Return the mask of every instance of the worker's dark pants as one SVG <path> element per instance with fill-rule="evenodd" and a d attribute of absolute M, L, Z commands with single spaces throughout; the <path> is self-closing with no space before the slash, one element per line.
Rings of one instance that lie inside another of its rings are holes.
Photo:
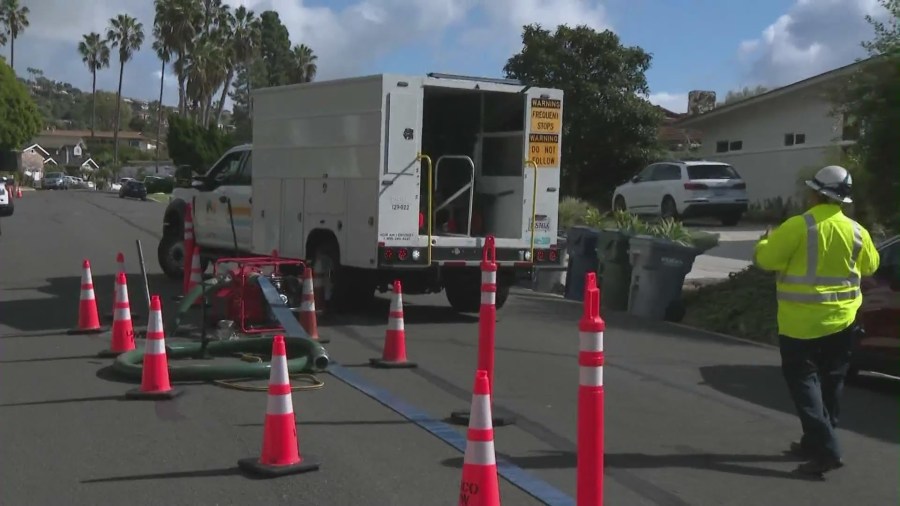
<path fill-rule="evenodd" d="M 841 458 L 841 451 L 835 433 L 840 412 L 839 402 L 848 368 L 853 338 L 858 329 L 855 324 L 835 334 L 813 339 L 797 339 L 779 335 L 780 350 L 782 359 L 782 370 L 800 419 L 803 432 L 802 446 L 818 458 Z"/>

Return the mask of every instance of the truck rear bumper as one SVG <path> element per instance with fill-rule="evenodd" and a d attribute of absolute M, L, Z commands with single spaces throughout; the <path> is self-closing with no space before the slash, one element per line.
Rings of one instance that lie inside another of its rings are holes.
<path fill-rule="evenodd" d="M 496 248 L 496 262 L 501 267 L 510 267 L 526 269 L 536 265 L 552 265 L 558 263 L 560 257 L 558 249 L 554 245 L 548 248 L 535 248 L 535 262 L 531 261 L 530 248 Z M 379 257 L 378 266 L 386 268 L 419 268 L 428 267 L 428 248 L 412 248 L 379 246 Z M 441 247 L 433 246 L 431 250 L 431 265 L 454 267 L 479 266 L 482 260 L 483 252 L 482 247 Z"/>

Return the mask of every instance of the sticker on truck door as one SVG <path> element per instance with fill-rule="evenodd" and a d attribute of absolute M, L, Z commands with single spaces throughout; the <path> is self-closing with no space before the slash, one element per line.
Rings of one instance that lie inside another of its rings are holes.
<path fill-rule="evenodd" d="M 529 139 L 529 159 L 539 167 L 559 167 L 559 144 L 562 120 L 561 111 L 562 101 L 553 99 L 531 98 L 531 115 Z"/>
<path fill-rule="evenodd" d="M 536 246 L 541 245 L 549 245 L 551 242 L 551 221 L 549 216 L 539 214 L 535 216 L 534 225 L 534 230 L 535 238 L 534 243 Z M 527 233 L 530 238 L 531 231 L 531 219 L 529 219 Z"/>

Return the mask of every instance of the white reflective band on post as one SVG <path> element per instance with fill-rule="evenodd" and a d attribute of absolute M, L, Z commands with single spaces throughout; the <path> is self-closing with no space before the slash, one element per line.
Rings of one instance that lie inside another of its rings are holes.
<path fill-rule="evenodd" d="M 579 351 L 583 351 L 594 352 L 603 351 L 603 332 L 579 332 Z"/>
<path fill-rule="evenodd" d="M 314 301 L 303 301 L 301 304 L 301 311 L 308 312 L 315 311 L 315 305 Z"/>
<path fill-rule="evenodd" d="M 80 293 L 80 299 L 83 300 L 93 300 L 95 299 L 95 295 L 93 289 L 88 289 L 86 290 L 81 290 Z"/>
<path fill-rule="evenodd" d="M 489 465 L 496 465 L 493 441 L 467 441 L 464 457 L 464 463 L 469 464 L 486 466 Z"/>
<path fill-rule="evenodd" d="M 145 354 L 150 355 L 160 355 L 165 354 L 165 345 L 164 340 L 160 339 L 147 339 L 146 342 Z"/>
<path fill-rule="evenodd" d="M 290 393 L 286 394 L 269 394 L 267 404 L 267 414 L 274 415 L 283 415 L 293 413 L 292 404 L 292 398 Z"/>
<path fill-rule="evenodd" d="M 282 355 L 274 355 L 271 360 L 271 372 L 269 385 L 282 385 L 289 384 L 289 380 L 287 372 L 287 366 L 286 357 Z"/>
<path fill-rule="evenodd" d="M 481 305 L 496 305 L 496 292 L 481 292 Z"/>
<path fill-rule="evenodd" d="M 131 319 L 130 312 L 128 308 L 116 308 L 114 314 L 114 319 L 118 321 L 125 321 Z"/>
<path fill-rule="evenodd" d="M 313 294 L 314 290 L 313 280 L 310 277 L 309 279 L 305 279 L 303 283 L 303 293 L 306 294 Z"/>
<path fill-rule="evenodd" d="M 482 281 L 482 284 L 496 284 L 497 275 L 497 271 L 482 271 L 481 277 Z"/>
<path fill-rule="evenodd" d="M 592 387 L 603 386 L 603 366 L 579 366 L 579 384 L 582 386 Z"/>
<path fill-rule="evenodd" d="M 402 318 L 396 318 L 390 317 L 388 324 L 388 330 L 399 331 L 404 330 L 404 322 Z"/>
<path fill-rule="evenodd" d="M 779 291 L 777 293 L 777 299 L 783 301 L 806 303 L 835 302 L 855 299 L 861 295 L 861 292 L 858 288 L 850 291 L 844 292 L 810 293 L 802 293 Z"/>
<path fill-rule="evenodd" d="M 492 421 L 489 415 L 491 409 L 489 395 L 474 395 L 473 397 L 469 428 L 472 429 L 493 429 Z"/>
<path fill-rule="evenodd" d="M 849 287 L 858 287 L 860 283 L 860 276 L 856 269 L 856 264 L 862 248 L 862 236 L 859 224 L 854 221 L 852 222 L 853 232 L 853 242 L 850 263 L 850 271 L 847 276 L 817 276 L 818 264 L 818 255 L 819 237 L 815 217 L 810 214 L 804 214 L 803 218 L 807 226 L 807 234 L 806 261 L 807 269 L 805 275 L 779 275 L 779 282 L 788 284 L 838 286 Z"/>

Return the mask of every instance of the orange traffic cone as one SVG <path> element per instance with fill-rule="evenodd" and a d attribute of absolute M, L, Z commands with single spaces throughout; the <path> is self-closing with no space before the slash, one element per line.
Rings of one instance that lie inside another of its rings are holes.
<path fill-rule="evenodd" d="M 165 400 L 172 399 L 181 394 L 181 390 L 172 388 L 170 383 L 160 300 L 159 296 L 153 295 L 151 300 L 142 370 L 142 381 L 139 388 L 130 390 L 126 393 L 126 399 L 139 400 Z"/>
<path fill-rule="evenodd" d="M 186 294 L 192 290 L 197 286 L 203 283 L 200 255 L 200 249 L 199 245 L 195 244 L 192 249 L 190 276 L 187 289 L 185 293 Z M 204 303 L 202 295 L 196 299 L 192 304 L 192 306 L 200 306 Z"/>
<path fill-rule="evenodd" d="M 476 374 L 471 407 L 459 498 L 458 506 L 501 506 L 500 498 L 491 413 L 490 389 L 487 371 L 479 369 Z"/>
<path fill-rule="evenodd" d="M 273 342 L 267 409 L 265 418 L 262 450 L 259 458 L 245 458 L 238 461 L 239 468 L 249 473 L 271 477 L 319 470 L 319 463 L 304 458 L 300 455 L 295 416 L 292 403 L 292 392 L 288 373 L 285 342 L 283 335 L 275 335 Z"/>
<path fill-rule="evenodd" d="M 315 294 L 314 281 L 314 275 L 311 267 L 307 267 L 304 271 L 303 278 L 302 300 L 300 309 L 299 320 L 304 330 L 309 334 L 310 338 L 321 343 L 326 343 L 331 340 L 321 338 L 318 333 L 317 322 Z"/>
<path fill-rule="evenodd" d="M 370 359 L 370 364 L 375 367 L 384 368 L 416 368 L 417 364 L 406 359 L 405 329 L 403 313 L 402 290 L 401 281 L 395 280 L 393 288 L 393 292 L 382 357 Z"/>
<path fill-rule="evenodd" d="M 18 189 L 17 187 L 16 198 L 22 199 L 21 198 L 23 197 L 23 193 L 20 187 Z"/>
<path fill-rule="evenodd" d="M 114 278 L 113 305 L 112 311 L 105 316 L 106 318 L 115 321 L 116 303 L 118 300 L 118 273 L 125 273 L 126 271 L 124 254 L 122 252 L 118 252 L 116 258 L 117 270 L 117 274 Z M 131 311 L 130 316 L 132 321 L 140 318 L 140 314 Z"/>
<path fill-rule="evenodd" d="M 99 357 L 113 357 L 125 352 L 135 349 L 134 333 L 130 311 L 126 277 L 124 272 L 119 272 L 116 282 L 116 293 L 114 307 L 111 343 L 110 348 L 99 353 Z"/>
<path fill-rule="evenodd" d="M 80 334 L 93 334 L 105 331 L 100 325 L 90 265 L 90 263 L 86 258 L 83 262 L 81 284 L 79 308 L 78 325 L 76 329 L 71 329 L 67 333 L 71 335 Z"/>

